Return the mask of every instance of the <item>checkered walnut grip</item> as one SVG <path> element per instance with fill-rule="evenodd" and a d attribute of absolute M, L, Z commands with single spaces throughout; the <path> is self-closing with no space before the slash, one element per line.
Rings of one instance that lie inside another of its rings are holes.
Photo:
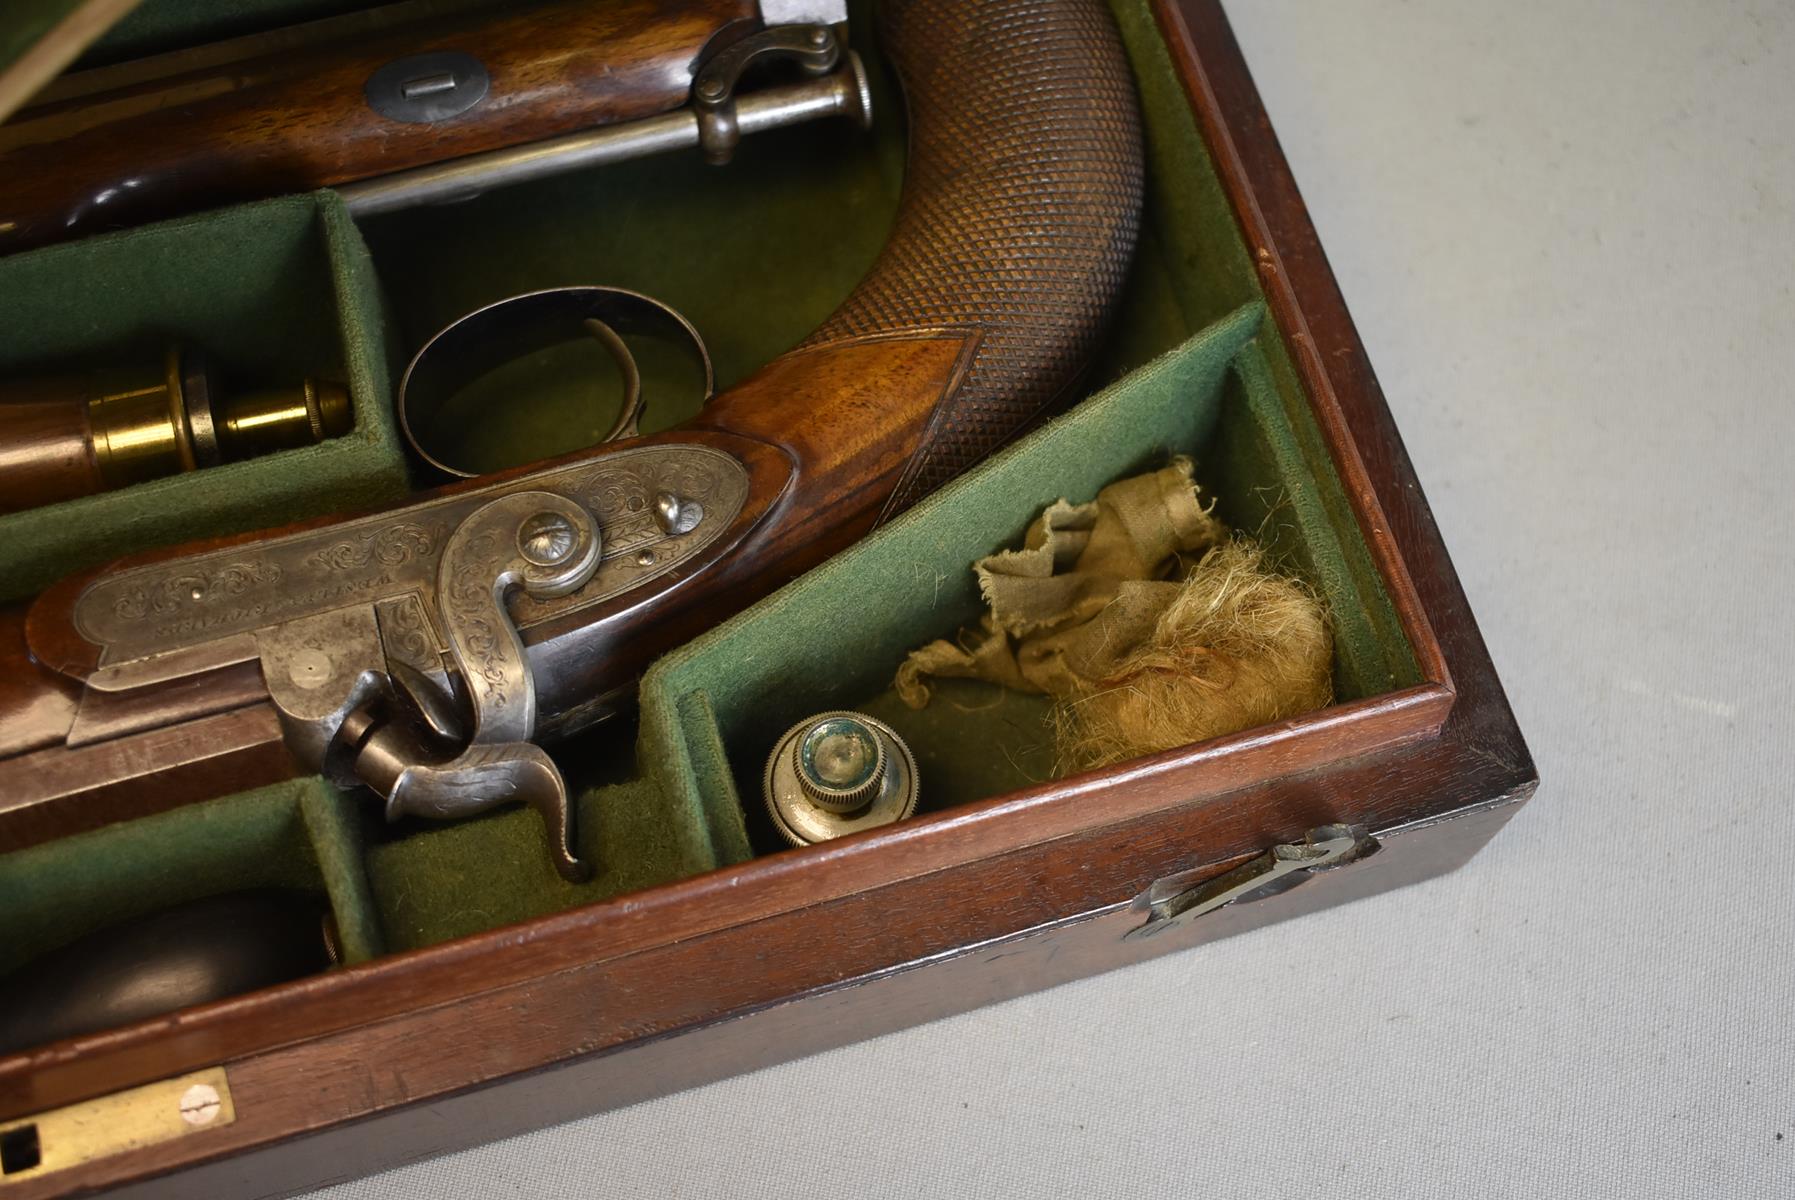
<path fill-rule="evenodd" d="M 1136 241 L 1143 184 L 1138 107 L 1119 37 L 1103 0 L 900 0 L 882 5 L 881 41 L 903 84 L 909 109 L 910 146 L 904 199 L 890 240 L 868 278 L 806 345 L 878 335 L 944 329 L 977 330 L 981 336 L 975 357 L 954 391 L 943 398 L 933 429 L 906 471 L 886 511 L 894 514 L 962 472 L 1014 435 L 1062 393 L 1090 354 L 1119 290 Z"/>

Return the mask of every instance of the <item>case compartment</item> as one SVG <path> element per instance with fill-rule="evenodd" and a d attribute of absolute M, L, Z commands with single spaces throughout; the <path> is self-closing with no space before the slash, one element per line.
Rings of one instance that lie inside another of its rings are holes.
<path fill-rule="evenodd" d="M 409 484 L 392 414 L 392 375 L 379 287 L 362 238 L 333 193 L 317 193 L 247 205 L 0 258 L 0 374 L 36 374 L 101 365 L 160 361 L 169 338 L 202 348 L 226 375 L 251 387 L 291 383 L 309 375 L 346 383 L 355 424 L 343 437 L 0 516 L 0 600 L 28 597 L 66 575 L 148 547 L 270 526 L 320 514 L 369 507 L 404 497 Z"/>

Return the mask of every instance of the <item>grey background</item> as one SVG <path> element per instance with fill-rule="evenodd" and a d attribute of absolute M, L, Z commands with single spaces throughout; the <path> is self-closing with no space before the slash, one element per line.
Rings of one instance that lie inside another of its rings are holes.
<path fill-rule="evenodd" d="M 1785 462 L 1795 448 L 1795 6 L 1785 3 L 1504 0 L 1237 0 L 1227 6 L 1545 777 L 1539 795 L 1468 869 L 1429 884 L 798 1063 L 343 1186 L 330 1196 L 1216 1196 L 1795 1196 L 1795 876 L 1791 798 L 1790 496 Z"/>

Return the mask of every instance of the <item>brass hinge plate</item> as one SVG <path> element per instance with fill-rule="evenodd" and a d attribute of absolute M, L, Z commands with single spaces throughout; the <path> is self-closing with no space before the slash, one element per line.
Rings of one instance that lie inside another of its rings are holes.
<path fill-rule="evenodd" d="M 0 1122 L 0 1189 L 110 1156 L 227 1126 L 236 1118 L 225 1068 L 215 1067 L 22 1118 Z"/>

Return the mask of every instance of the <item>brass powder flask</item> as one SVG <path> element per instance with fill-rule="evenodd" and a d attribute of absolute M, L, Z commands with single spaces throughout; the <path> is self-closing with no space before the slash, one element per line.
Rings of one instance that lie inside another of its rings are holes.
<path fill-rule="evenodd" d="M 348 432 L 354 422 L 348 396 L 342 385 L 308 378 L 293 386 L 221 395 L 206 356 L 194 349 L 171 344 L 159 364 L 0 382 L 0 513 L 12 512 L 289 448 L 308 445 Z"/>

